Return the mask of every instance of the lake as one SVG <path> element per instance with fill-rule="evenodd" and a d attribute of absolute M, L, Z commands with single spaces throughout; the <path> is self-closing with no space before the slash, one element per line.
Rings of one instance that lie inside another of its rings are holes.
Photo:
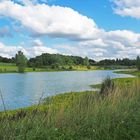
<path fill-rule="evenodd" d="M 38 103 L 39 99 L 43 93 L 44 98 L 48 96 L 52 96 L 61 93 L 69 92 L 74 91 L 78 91 L 93 90 L 89 85 L 93 84 L 97 84 L 102 82 L 102 80 L 109 76 L 112 78 L 114 78 L 132 77 L 131 75 L 125 74 L 117 74 L 110 70 L 99 70 L 95 71 L 76 71 L 56 72 L 44 72 L 19 74 L 15 73 L 7 74 L 0 74 L 0 88 L 2 91 L 2 93 L 6 107 L 6 109 L 15 109 L 23 107 L 25 107 Z M 2 100 L 0 98 L 0 110 L 3 110 Z"/>

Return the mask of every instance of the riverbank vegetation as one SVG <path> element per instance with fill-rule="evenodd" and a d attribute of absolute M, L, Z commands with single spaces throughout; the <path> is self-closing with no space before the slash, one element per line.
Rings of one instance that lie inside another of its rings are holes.
<path fill-rule="evenodd" d="M 128 86 L 132 86 L 130 85 L 137 81 L 140 81 L 140 77 L 139 79 L 140 75 L 140 71 L 139 71 L 136 69 L 126 69 L 124 70 L 114 71 L 114 73 L 125 74 L 129 74 L 134 76 L 135 77 L 123 78 L 116 78 L 111 80 L 115 82 L 115 84 L 118 84 L 123 86 L 125 85 Z M 94 85 L 89 85 L 93 88 L 101 88 L 101 84 L 96 84 Z"/>
<path fill-rule="evenodd" d="M 90 68 L 89 70 L 86 66 L 80 65 L 71 66 L 73 67 L 71 69 L 70 67 L 66 65 L 66 66 L 61 67 L 56 69 L 53 69 L 49 67 L 45 68 L 46 67 L 42 68 L 38 68 L 26 67 L 24 72 L 48 72 L 63 71 L 81 71 L 96 70 L 104 70 L 104 68 L 99 66 L 90 66 Z M 18 66 L 17 68 L 16 64 L 8 63 L 9 64 L 5 63 L 0 63 L 0 73 L 18 73 Z"/>
<path fill-rule="evenodd" d="M 107 69 L 111 70 L 118 69 L 133 69 L 139 66 L 139 61 L 138 56 L 137 59 L 132 59 L 132 60 L 127 58 L 121 59 L 111 59 L 113 60 L 108 59 L 97 61 L 90 59 L 87 57 L 83 58 L 78 56 L 72 56 L 57 54 L 51 54 L 45 53 L 39 56 L 37 56 L 33 58 L 28 59 L 26 63 L 25 60 L 27 59 L 20 59 L 23 60 L 19 62 L 25 62 L 24 63 L 24 64 L 22 63 L 22 65 L 17 62 L 17 56 L 19 56 L 19 54 L 22 54 L 23 58 L 27 58 L 26 57 L 20 50 L 17 55 L 15 57 L 11 58 L 0 57 L 0 73 L 17 72 L 19 72 L 20 68 L 19 70 L 20 67 L 22 71 L 29 72 L 48 71 L 60 71 L 79 70 L 98 70 Z M 27 67 L 25 70 L 25 63 Z M 4 66 L 6 65 L 7 63 L 7 66 Z M 4 65 L 2 65 L 3 63 Z"/>
<path fill-rule="evenodd" d="M 84 140 L 121 140 L 127 139 L 128 140 L 135 140 L 139 139 L 140 135 L 140 125 L 139 127 L 140 119 L 140 86 L 140 81 L 138 78 L 129 84 L 123 84 L 123 81 L 118 80 L 112 83 L 109 78 L 107 84 L 103 83 L 101 87 L 104 87 L 103 94 L 100 92 L 87 91 L 79 93 L 72 93 L 62 94 L 47 98 L 42 101 L 40 100 L 38 105 L 33 106 L 28 108 L 11 111 L 0 112 L 0 139 L 6 140 L 10 139 L 22 140 L 26 139 L 35 140 L 45 140 L 75 140 L 79 139 Z M 107 90 L 109 94 L 104 94 Z"/>

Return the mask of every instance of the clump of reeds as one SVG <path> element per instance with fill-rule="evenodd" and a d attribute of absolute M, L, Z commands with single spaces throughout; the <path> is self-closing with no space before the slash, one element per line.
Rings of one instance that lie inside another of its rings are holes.
<path fill-rule="evenodd" d="M 114 81 L 110 79 L 112 78 L 108 77 L 102 82 L 100 92 L 100 94 L 105 96 L 106 95 L 107 95 L 112 92 L 113 92 L 113 91 L 115 87 Z"/>

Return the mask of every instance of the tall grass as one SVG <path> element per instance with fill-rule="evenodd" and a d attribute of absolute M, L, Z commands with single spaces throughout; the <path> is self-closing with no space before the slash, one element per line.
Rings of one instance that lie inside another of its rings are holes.
<path fill-rule="evenodd" d="M 100 94 L 104 96 L 106 96 L 111 92 L 112 93 L 115 88 L 115 84 L 113 80 L 112 81 L 110 77 L 107 77 L 102 83 L 101 85 Z"/>
<path fill-rule="evenodd" d="M 93 92 L 73 93 L 61 95 L 49 98 L 37 107 L 33 107 L 26 109 L 13 112 L 7 112 L 7 116 L 2 113 L 0 115 L 0 139 L 5 140 L 52 140 L 138 140 L 140 137 L 140 81 L 135 81 L 130 87 L 124 86 L 117 84 L 114 90 L 110 90 L 110 92 L 104 98 L 98 93 Z"/>

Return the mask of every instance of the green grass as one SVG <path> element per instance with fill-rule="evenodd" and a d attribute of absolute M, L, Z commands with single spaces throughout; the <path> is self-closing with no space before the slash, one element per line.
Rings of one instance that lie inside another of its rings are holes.
<path fill-rule="evenodd" d="M 52 97 L 45 99 L 41 104 L 24 109 L 20 109 L 15 111 L 1 112 L 0 117 L 0 139 L 5 140 L 26 140 L 24 139 L 33 140 L 94 140 L 138 140 L 140 137 L 140 86 L 139 87 L 140 81 L 137 80 L 132 82 L 131 86 L 123 85 L 116 82 L 116 88 L 107 96 L 103 97 L 97 92 L 87 91 L 80 93 L 72 93 L 62 94 Z"/>
<path fill-rule="evenodd" d="M 131 71 L 129 68 L 128 70 L 122 71 L 115 71 L 115 73 L 119 73 L 130 74 L 135 76 L 140 77 L 140 71 L 139 71 L 135 69 L 131 69 Z"/>
<path fill-rule="evenodd" d="M 18 69 L 16 65 L 0 65 L 0 73 L 17 73 L 18 71 Z M 27 68 L 26 67 L 25 72 L 42 72 L 47 71 L 47 69 L 40 68 L 36 68 L 36 69 L 37 70 L 33 71 L 33 68 Z M 48 71 L 49 71 L 50 70 L 48 70 Z"/>
<path fill-rule="evenodd" d="M 12 64 L 0 63 L 0 73 L 17 73 L 18 71 L 18 69 L 16 65 L 14 64 Z M 64 69 L 58 69 L 44 68 L 35 68 L 35 70 L 32 69 L 34 68 L 27 68 L 26 67 L 25 72 L 47 72 L 51 71 L 49 72 L 58 71 L 67 71 L 69 70 L 69 66 L 64 66 Z M 79 66 L 72 66 L 72 70 L 71 68 L 72 72 L 73 70 L 76 71 L 81 71 L 96 70 L 103 70 L 103 69 L 102 67 L 92 66 L 91 67 L 89 70 L 86 66 L 77 65 Z"/>
<path fill-rule="evenodd" d="M 90 69 L 87 68 L 87 66 L 79 65 L 74 65 L 73 64 L 72 69 L 69 69 L 70 66 L 68 65 L 64 65 L 66 66 L 60 66 L 60 68 L 56 69 L 52 69 L 51 67 L 41 68 L 35 68 L 35 71 L 32 69 L 34 68 L 29 68 L 28 66 L 25 70 L 25 72 L 48 72 L 59 71 L 82 71 L 97 70 L 111 70 L 116 68 L 121 69 L 124 67 L 117 66 L 113 67 L 115 66 L 90 66 Z M 16 73 L 18 72 L 18 68 L 17 68 L 16 64 L 10 63 L 0 63 L 0 73 Z M 125 68 L 127 68 L 126 66 Z"/>
<path fill-rule="evenodd" d="M 0 73 L 4 73 L 13 72 L 17 72 L 17 66 L 13 65 L 0 65 Z"/>
<path fill-rule="evenodd" d="M 132 83 L 137 80 L 140 80 L 140 79 L 136 77 L 132 78 L 134 77 L 130 78 L 119 78 L 111 79 L 116 83 L 114 84 L 119 84 L 123 86 L 125 85 L 130 86 L 131 86 Z M 89 85 L 93 88 L 101 88 L 101 84 L 96 84 L 94 85 Z"/>
<path fill-rule="evenodd" d="M 73 68 L 73 70 L 81 71 L 94 70 L 104 70 L 104 68 L 99 66 L 90 66 L 90 69 L 87 68 L 87 66 L 78 65 L 76 66 L 72 66 Z"/>

